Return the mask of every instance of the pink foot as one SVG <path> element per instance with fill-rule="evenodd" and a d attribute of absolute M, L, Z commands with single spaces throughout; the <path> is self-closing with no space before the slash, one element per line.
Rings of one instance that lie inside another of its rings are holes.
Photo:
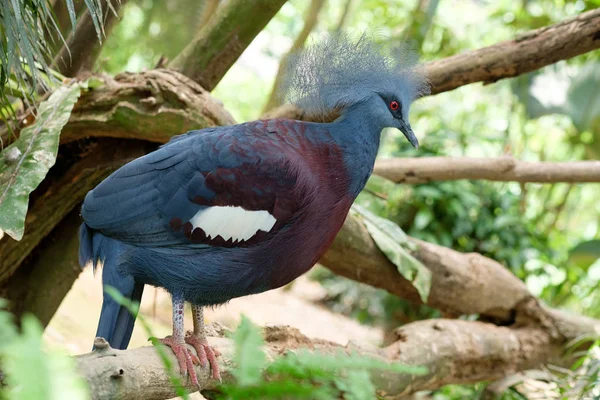
<path fill-rule="evenodd" d="M 198 387 L 199 385 L 196 372 L 194 368 L 194 364 L 199 364 L 199 360 L 197 356 L 190 351 L 186 346 L 185 343 L 178 343 L 174 340 L 172 336 L 168 336 L 160 341 L 165 345 L 169 346 L 172 350 L 177 358 L 181 374 L 185 377 L 189 374 L 191 382 Z"/>
<path fill-rule="evenodd" d="M 185 337 L 185 342 L 193 346 L 196 350 L 200 363 L 201 367 L 206 367 L 209 363 L 212 368 L 212 377 L 217 380 L 222 381 L 221 379 L 219 367 L 216 357 L 220 356 L 220 352 L 212 348 L 205 337 L 196 335 L 189 331 L 188 331 Z"/>

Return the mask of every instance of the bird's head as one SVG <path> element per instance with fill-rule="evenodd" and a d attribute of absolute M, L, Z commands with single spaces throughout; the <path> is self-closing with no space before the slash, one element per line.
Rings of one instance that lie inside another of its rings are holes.
<path fill-rule="evenodd" d="M 411 54 L 406 48 L 387 49 L 365 33 L 356 39 L 346 34 L 337 34 L 328 37 L 295 54 L 289 59 L 281 88 L 281 92 L 287 100 L 296 105 L 314 118 L 323 117 L 338 113 L 345 118 L 354 118 L 369 123 L 380 130 L 389 127 L 400 129 L 414 147 L 418 147 L 418 142 L 409 123 L 408 114 L 412 101 L 429 92 L 429 87 L 421 69 L 417 67 Z"/>

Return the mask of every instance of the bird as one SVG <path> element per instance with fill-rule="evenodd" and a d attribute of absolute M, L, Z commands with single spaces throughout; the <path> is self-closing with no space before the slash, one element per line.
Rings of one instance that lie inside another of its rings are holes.
<path fill-rule="evenodd" d="M 422 69 L 402 51 L 387 48 L 373 36 L 363 33 L 357 37 L 344 33 L 325 37 L 289 58 L 281 86 L 282 98 L 303 110 L 307 118 L 300 120 L 277 118 L 195 130 L 176 136 L 157 149 L 124 165 L 87 193 L 81 209 L 79 261 L 81 265 L 102 266 L 102 283 L 117 289 L 125 298 L 140 302 L 145 284 L 162 288 L 172 295 L 173 333 L 161 340 L 175 353 L 182 374 L 198 385 L 194 364 L 212 369 L 212 378 L 220 380 L 218 352 L 208 344 L 203 315 L 204 308 L 223 304 L 234 298 L 260 293 L 286 285 L 310 269 L 326 251 L 341 228 L 353 202 L 364 187 L 373 170 L 384 128 L 398 128 L 414 147 L 418 149 L 418 141 L 408 120 L 409 108 L 413 101 L 427 92 L 428 84 Z M 136 317 L 105 292 L 96 336 L 105 338 L 113 348 L 124 349 L 128 346 Z M 184 305 L 190 303 L 193 316 L 193 331 L 184 332 Z"/>

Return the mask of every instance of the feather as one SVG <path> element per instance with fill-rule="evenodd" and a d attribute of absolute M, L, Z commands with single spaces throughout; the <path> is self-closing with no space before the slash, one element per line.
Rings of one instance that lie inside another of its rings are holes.
<path fill-rule="evenodd" d="M 241 207 L 223 206 L 214 206 L 199 211 L 190 221 L 194 228 L 200 228 L 206 233 L 207 237 L 215 238 L 220 235 L 224 240 L 234 239 L 236 241 L 246 241 L 255 235 L 260 229 L 268 233 L 275 224 L 277 220 L 266 210 L 250 211 L 246 210 Z"/>
<path fill-rule="evenodd" d="M 388 49 L 375 42 L 374 38 L 364 34 L 356 39 L 345 33 L 339 33 L 330 36 L 307 48 L 292 55 L 287 65 L 279 95 L 282 98 L 299 107 L 311 116 L 326 116 L 337 110 L 343 109 L 350 105 L 363 101 L 375 92 L 390 90 L 402 94 L 404 103 L 409 104 L 416 98 L 429 92 L 429 87 L 422 71 L 415 63 L 407 48 Z"/>

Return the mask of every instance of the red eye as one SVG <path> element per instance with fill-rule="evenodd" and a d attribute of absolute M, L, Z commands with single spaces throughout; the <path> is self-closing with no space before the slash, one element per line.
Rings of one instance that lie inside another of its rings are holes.
<path fill-rule="evenodd" d="M 390 106 L 391 110 L 395 111 L 399 108 L 399 104 L 398 102 L 394 100 L 395 101 L 391 101 Z"/>

